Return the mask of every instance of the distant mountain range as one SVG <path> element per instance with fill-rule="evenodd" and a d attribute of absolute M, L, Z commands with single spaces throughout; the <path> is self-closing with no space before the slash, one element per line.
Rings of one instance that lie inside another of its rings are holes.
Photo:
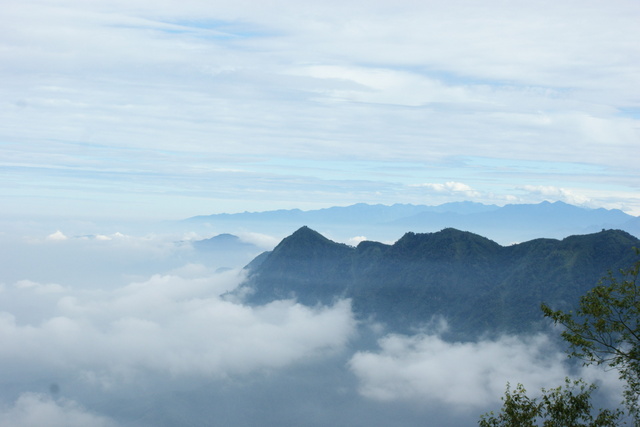
<path fill-rule="evenodd" d="M 545 302 L 556 308 L 569 309 L 576 305 L 580 297 L 610 271 L 616 272 L 631 265 L 637 257 L 632 247 L 640 247 L 640 239 L 620 230 L 604 230 L 592 234 L 571 236 L 560 240 L 541 238 L 514 245 L 504 246 L 477 234 L 449 228 L 433 233 L 407 233 L 392 245 L 369 241 L 365 241 L 354 247 L 332 241 L 305 225 L 286 238 L 272 251 L 261 254 L 247 266 L 249 277 L 238 293 L 244 294 L 249 291 L 247 302 L 257 304 L 284 298 L 295 298 L 305 305 L 326 304 L 340 298 L 350 298 L 358 318 L 378 320 L 394 331 L 406 332 L 442 317 L 450 324 L 449 337 L 455 339 L 470 339 L 484 333 L 533 331 L 543 326 L 540 304 Z M 542 204 L 539 209 L 554 207 Z M 503 212 L 519 209 L 512 207 Z"/>
<path fill-rule="evenodd" d="M 404 204 L 386 205 L 371 205 L 362 203 L 349 206 L 306 211 L 297 209 L 198 216 L 183 220 L 187 225 L 205 224 L 222 228 L 230 228 L 242 224 L 267 232 L 271 231 L 288 233 L 303 225 L 329 232 L 332 236 L 345 238 L 357 235 L 374 235 L 374 239 L 387 240 L 409 229 L 418 232 L 432 232 L 450 227 L 481 234 L 503 244 L 525 241 L 540 237 L 561 238 L 574 234 L 592 233 L 604 229 L 620 229 L 640 238 L 640 218 L 625 213 L 619 210 L 590 209 L 567 204 L 562 202 L 531 204 L 510 204 L 502 207 L 471 202 L 457 202 L 434 206 Z"/>

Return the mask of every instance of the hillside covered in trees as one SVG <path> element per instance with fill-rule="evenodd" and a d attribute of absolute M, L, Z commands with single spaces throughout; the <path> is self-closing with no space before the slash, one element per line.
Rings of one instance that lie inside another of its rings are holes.
<path fill-rule="evenodd" d="M 356 247 L 334 242 L 305 226 L 284 239 L 273 251 L 262 254 L 248 265 L 248 279 L 242 286 L 243 293 L 248 290 L 247 302 L 258 304 L 278 299 L 293 298 L 306 305 L 328 304 L 339 298 L 350 298 L 357 317 L 382 322 L 393 330 L 405 332 L 442 318 L 449 323 L 448 337 L 459 339 L 470 339 L 485 332 L 505 332 L 514 333 L 534 331 L 544 325 L 540 307 L 542 302 L 564 309 L 572 308 L 581 296 L 609 272 L 629 265 L 634 256 L 633 247 L 640 246 L 640 240 L 621 230 L 604 230 L 594 234 L 570 236 L 562 240 L 538 239 L 505 247 L 479 235 L 450 228 L 438 232 L 421 234 L 408 232 L 392 245 L 369 241 L 362 242 Z"/>

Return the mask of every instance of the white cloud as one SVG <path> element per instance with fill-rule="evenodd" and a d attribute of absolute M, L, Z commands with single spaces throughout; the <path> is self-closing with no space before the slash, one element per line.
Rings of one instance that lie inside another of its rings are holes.
<path fill-rule="evenodd" d="M 63 233 L 59 230 L 47 236 L 47 240 L 56 241 L 63 241 L 68 239 L 68 237 Z"/>
<path fill-rule="evenodd" d="M 527 185 L 520 188 L 534 196 L 541 196 L 546 200 L 554 201 L 559 200 L 576 205 L 582 205 L 589 204 L 591 201 L 589 197 L 569 189 L 553 186 L 531 185 Z"/>
<path fill-rule="evenodd" d="M 308 76 L 318 79 L 327 79 L 334 82 L 333 88 L 317 89 L 322 93 L 335 98 L 349 101 L 410 106 L 419 106 L 431 103 L 475 102 L 474 95 L 465 88 L 461 87 L 450 87 L 438 81 L 416 73 L 411 73 L 397 70 L 354 67 L 326 66 L 314 66 L 292 71 L 294 73 Z M 349 82 L 341 87 L 340 81 Z"/>
<path fill-rule="evenodd" d="M 341 349 L 345 346 L 355 327 L 348 301 L 343 301 L 331 307 L 308 308 L 291 301 L 278 301 L 261 307 L 249 307 L 223 300 L 219 295 L 236 287 L 242 277 L 231 271 L 213 276 L 185 278 L 178 276 L 154 276 L 147 280 L 109 291 L 69 291 L 56 298 L 49 294 L 50 315 L 37 322 L 29 322 L 28 313 L 5 311 L 0 319 L 0 337 L 3 343 L 0 353 L 0 365 L 16 367 L 11 375 L 19 374 L 26 378 L 42 369 L 54 369 L 72 376 L 81 373 L 85 379 L 99 378 L 101 384 L 117 384 L 130 381 L 147 372 L 163 375 L 223 377 L 265 369 L 280 368 L 299 361 L 318 358 Z M 20 290 L 37 292 L 40 287 L 30 282 Z M 4 308 L 11 307 L 10 300 Z"/>
<path fill-rule="evenodd" d="M 367 240 L 366 236 L 355 236 L 353 237 L 352 237 L 347 240 L 347 244 L 352 246 L 356 246 L 360 243 Z"/>
<path fill-rule="evenodd" d="M 410 186 L 414 187 L 423 188 L 432 191 L 436 193 L 446 193 L 460 195 L 471 198 L 479 197 L 480 193 L 468 185 L 460 182 L 449 181 L 444 183 L 432 183 L 414 184 Z"/>
<path fill-rule="evenodd" d="M 30 290 L 34 292 L 43 294 L 52 293 L 60 293 L 64 292 L 69 289 L 61 285 L 53 283 L 46 284 L 42 284 L 28 280 L 21 280 L 16 282 L 14 286 L 19 289 Z"/>
<path fill-rule="evenodd" d="M 264 159 L 287 160 L 290 165 L 301 159 L 344 160 L 338 174 L 353 170 L 354 161 L 389 162 L 419 162 L 435 176 L 415 178 L 414 182 L 436 182 L 446 176 L 460 176 L 441 162 L 454 156 L 479 156 L 517 161 L 530 158 L 545 162 L 572 161 L 605 166 L 610 188 L 631 186 L 638 179 L 632 153 L 639 136 L 635 109 L 638 96 L 638 8 L 631 2 L 515 2 L 506 9 L 500 1 L 403 2 L 404 7 L 390 7 L 388 2 L 306 2 L 278 1 L 274 7 L 249 2 L 217 2 L 214 8 L 201 1 L 171 2 L 29 2 L 10 0 L 4 4 L 0 35 L 8 48 L 2 50 L 3 117 L 0 135 L 16 143 L 2 146 L 0 157 L 13 167 L 1 194 L 13 201 L 6 208 L 18 214 L 39 212 L 66 215 L 68 210 L 99 215 L 189 216 L 209 208 L 251 210 L 266 204 L 291 207 L 305 203 L 329 204 L 349 194 L 358 199 L 374 196 L 359 189 L 358 177 L 341 180 L 328 191 L 325 184 L 335 176 L 335 167 L 313 170 L 314 180 L 303 180 L 291 165 L 264 174 Z M 476 191 L 486 194 L 488 183 L 514 179 L 525 185 L 546 174 L 544 167 L 533 176 L 504 175 L 500 168 L 482 165 L 461 178 Z M 394 185 L 398 176 L 370 168 L 380 189 Z M 406 192 L 386 193 L 390 203 L 408 201 Z M 595 179 L 566 173 L 575 181 Z M 549 185 L 560 186 L 554 176 Z"/>
<path fill-rule="evenodd" d="M 361 395 L 381 401 L 406 400 L 416 402 L 427 401 L 460 407 L 480 407 L 496 401 L 503 395 L 506 383 L 522 383 L 535 394 L 543 387 L 549 388 L 563 384 L 564 378 L 571 374 L 564 362 L 567 356 L 545 335 L 526 337 L 504 336 L 498 339 L 473 342 L 446 342 L 436 335 L 423 334 L 413 336 L 389 335 L 379 340 L 380 351 L 359 351 L 352 357 L 349 366 L 359 379 Z M 590 380 L 599 381 L 607 376 L 591 372 L 588 376 Z M 620 387 L 609 378 L 606 383 L 607 387 Z"/>
<path fill-rule="evenodd" d="M 57 427 L 115 427 L 116 423 L 106 417 L 91 413 L 73 401 L 64 399 L 56 400 L 44 395 L 36 393 L 23 393 L 12 406 L 0 409 L 0 425 L 15 427 L 34 427 L 38 426 Z"/>
<path fill-rule="evenodd" d="M 261 250 L 200 252 L 184 241 L 184 233 L 171 231 L 159 226 L 166 233 L 146 233 L 142 231 L 140 236 L 134 233 L 108 232 L 103 231 L 114 226 L 88 224 L 69 227 L 73 232 L 68 232 L 69 237 L 65 240 L 50 241 L 43 232 L 42 237 L 0 236 L 0 255 L 4 268 L 0 280 L 7 284 L 15 283 L 25 279 L 42 284 L 55 283 L 76 288 L 121 287 L 133 281 L 143 280 L 154 274 L 169 274 L 190 264 L 201 266 L 205 265 L 209 272 L 213 272 L 220 268 L 242 268 Z M 100 235 L 109 236 L 107 240 L 95 238 Z M 193 273 L 178 272 L 177 275 L 186 274 L 193 276 Z M 263 236 L 262 241 L 268 243 L 268 238 Z M 30 234 L 39 234 L 29 230 L 24 230 Z"/>
<path fill-rule="evenodd" d="M 253 244 L 261 248 L 268 250 L 272 249 L 280 242 L 279 238 L 261 233 L 244 231 L 242 231 L 237 233 L 237 235 L 240 239 L 242 241 Z"/>

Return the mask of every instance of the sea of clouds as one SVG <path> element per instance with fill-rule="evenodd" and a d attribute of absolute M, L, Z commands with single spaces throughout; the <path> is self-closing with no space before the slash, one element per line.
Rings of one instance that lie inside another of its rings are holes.
<path fill-rule="evenodd" d="M 522 383 L 531 391 L 562 384 L 566 375 L 580 376 L 599 383 L 605 395 L 618 396 L 619 389 L 614 375 L 569 365 L 558 341 L 544 334 L 522 337 L 510 336 L 467 342 L 446 342 L 437 329 L 416 331 L 413 335 L 397 335 L 383 327 L 355 319 L 348 299 L 329 306 L 306 307 L 293 300 L 276 301 L 262 306 L 250 306 L 226 295 L 240 284 L 246 275 L 239 264 L 220 271 L 214 259 L 216 254 L 199 255 L 184 238 L 157 236 L 136 237 L 120 234 L 71 237 L 57 231 L 41 237 L 0 236 L 3 271 L 0 276 L 0 380 L 4 386 L 0 394 L 0 424 L 16 426 L 49 425 L 53 426 L 288 425 L 407 425 L 473 425 L 480 414 L 498 407 L 507 382 Z"/>

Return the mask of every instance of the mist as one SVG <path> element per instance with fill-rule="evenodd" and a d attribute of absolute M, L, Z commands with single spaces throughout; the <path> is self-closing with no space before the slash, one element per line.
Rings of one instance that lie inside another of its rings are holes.
<path fill-rule="evenodd" d="M 340 300 L 329 306 L 306 307 L 291 299 L 253 307 L 228 294 L 243 282 L 246 253 L 227 260 L 218 252 L 197 252 L 189 242 L 202 236 L 151 235 L 139 236 L 117 233 L 78 235 L 56 230 L 36 236 L 2 235 L 0 286 L 0 380 L 4 385 L 0 394 L 0 424 L 16 426 L 147 426 L 232 425 L 236 426 L 329 425 L 372 426 L 448 426 L 475 425 L 480 414 L 498 408 L 507 382 L 524 384 L 531 391 L 562 384 L 565 376 L 580 376 L 601 385 L 600 396 L 613 396 L 607 404 L 615 404 L 620 389 L 614 373 L 570 365 L 554 331 L 533 336 L 501 336 L 470 342 L 448 342 L 441 338 L 447 319 L 409 335 L 398 335 L 383 325 L 355 319 L 349 300 Z M 276 240 L 260 234 L 254 238 L 265 246 Z"/>

